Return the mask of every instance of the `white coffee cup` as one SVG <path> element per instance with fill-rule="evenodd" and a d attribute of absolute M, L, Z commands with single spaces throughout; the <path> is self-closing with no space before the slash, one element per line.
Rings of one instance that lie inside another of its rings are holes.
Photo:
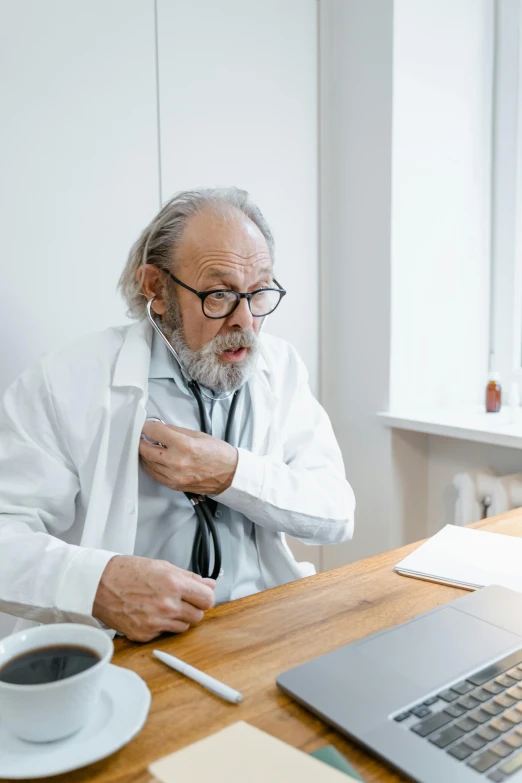
<path fill-rule="evenodd" d="M 90 649 L 99 657 L 99 661 L 82 672 L 54 682 L 32 685 L 19 685 L 0 681 L 0 721 L 11 733 L 23 740 L 34 742 L 46 742 L 62 739 L 75 733 L 87 722 L 99 698 L 102 675 L 114 652 L 112 640 L 103 630 L 94 627 L 80 624 L 64 623 L 40 626 L 19 632 L 0 640 L 0 670 L 11 660 L 24 653 L 55 645 L 74 645 Z"/>

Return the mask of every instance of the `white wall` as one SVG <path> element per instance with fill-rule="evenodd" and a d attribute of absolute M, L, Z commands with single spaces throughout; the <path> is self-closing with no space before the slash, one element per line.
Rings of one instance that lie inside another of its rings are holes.
<path fill-rule="evenodd" d="M 482 398 L 487 363 L 489 212 L 492 51 L 492 0 L 371 0 L 321 0 L 321 203 L 323 400 L 333 420 L 357 500 L 355 541 L 323 552 L 324 565 L 332 566 L 424 536 L 435 519 L 444 519 L 447 488 L 457 463 L 453 441 L 431 447 L 429 436 L 389 430 L 376 421 L 376 411 L 427 403 L 476 401 Z"/>
<path fill-rule="evenodd" d="M 114 288 L 132 242 L 160 206 L 160 163 L 158 145 L 154 12 L 154 0 L 45 0 L 0 0 L 0 44 L 2 51 L 2 122 L 0 126 L 0 230 L 4 260 L 0 301 L 0 327 L 12 336 L 0 369 L 0 392 L 36 357 L 87 332 L 125 321 L 125 308 Z M 161 139 L 161 202 L 185 187 L 235 183 L 252 191 L 276 234 L 277 274 L 289 293 L 266 327 L 296 344 L 309 368 L 312 386 L 317 387 L 318 342 L 317 135 L 317 12 L 315 0 L 224 0 L 158 1 Z"/>
<path fill-rule="evenodd" d="M 140 229 L 159 207 L 157 161 L 153 0 L 92 0 L 72 3 L 66 0 L 0 0 L 0 27 L 2 118 L 0 125 L 0 234 L 2 242 L 2 284 L 0 288 L 0 330 L 4 336 L 0 380 L 0 393 L 33 359 L 88 332 L 125 321 L 124 306 L 114 290 L 127 253 Z"/>
<path fill-rule="evenodd" d="M 317 53 L 317 0 L 190 0 L 158 0 L 162 198 L 165 202 L 177 190 L 199 186 L 234 184 L 250 191 L 272 228 L 276 244 L 276 275 L 288 293 L 277 312 L 267 320 L 265 329 L 294 343 L 308 366 L 312 388 L 317 389 L 318 344 Z"/>
<path fill-rule="evenodd" d="M 315 0 L 193 0 L 157 0 L 158 49 L 156 45 L 155 0 L 0 0 L 0 25 L 2 120 L 0 127 L 0 234 L 3 254 L 0 317 L 3 340 L 0 392 L 33 360 L 83 334 L 125 321 L 125 307 L 114 289 L 131 244 L 162 203 L 179 189 L 233 183 L 250 190 L 271 224 L 276 239 L 277 275 L 289 292 L 277 313 L 268 320 L 267 329 L 294 342 L 309 368 L 312 387 L 317 388 L 318 342 L 317 93 L 317 10 Z M 307 558 L 318 562 L 318 549 L 301 546 Z M 156 75 L 156 53 L 159 67 L 159 90 Z"/>
<path fill-rule="evenodd" d="M 510 450 L 487 451 L 471 444 L 388 430 L 374 416 L 392 401 L 445 401 L 458 379 L 459 399 L 474 399 L 487 358 L 487 292 L 484 284 L 488 230 L 488 101 L 491 1 L 483 0 L 319 0 L 320 64 L 317 58 L 317 10 L 315 0 L 192 0 L 158 0 L 159 89 L 156 93 L 154 0 L 0 0 L 0 41 L 5 65 L 2 80 L 4 121 L 0 127 L 0 230 L 4 255 L 0 324 L 5 335 L 0 391 L 36 356 L 85 332 L 124 321 L 124 307 L 113 290 L 130 245 L 161 203 L 183 187 L 234 183 L 250 190 L 272 225 L 276 239 L 277 275 L 290 292 L 267 328 L 292 341 L 301 352 L 333 422 L 358 501 L 355 541 L 323 551 L 323 567 L 329 568 L 422 536 L 447 521 L 453 473 L 478 464 L 513 472 L 517 455 Z M 318 149 L 321 157 L 320 200 L 320 277 L 318 266 Z M 295 546 L 299 555 L 318 560 L 313 548 Z M 317 125 L 318 64 L 320 77 L 320 129 Z"/>
<path fill-rule="evenodd" d="M 158 46 L 162 201 L 166 200 L 176 191 L 190 187 L 234 184 L 248 190 L 267 218 L 276 240 L 276 279 L 289 291 L 276 313 L 267 319 L 265 329 L 294 343 L 309 369 L 311 389 L 318 390 L 318 258 L 317 9 L 316 0 L 190 0 L 158 0 Z M 289 538 L 290 546 L 298 559 L 311 561 L 320 568 L 320 550 Z"/>
<path fill-rule="evenodd" d="M 0 328 L 3 348 L 0 375 L 0 393 L 26 366 L 44 352 L 64 344 L 85 333 L 124 321 L 124 307 L 114 289 L 129 248 L 142 226 L 159 208 L 156 124 L 153 0 L 93 0 L 71 3 L 67 0 L 0 0 L 0 28 L 2 116 L 0 127 L 0 232 L 2 247 L 2 284 L 0 288 Z M 13 619 L 0 615 L 0 637 L 12 627 Z"/>
<path fill-rule="evenodd" d="M 322 400 L 329 413 L 343 453 L 347 474 L 357 498 L 355 538 L 347 544 L 323 549 L 323 563 L 326 569 L 390 547 L 392 540 L 393 453 L 391 432 L 382 428 L 374 413 L 388 405 L 389 381 L 391 171 L 393 4 L 386 0 L 320 0 L 321 143 L 321 279 L 322 301 L 321 338 L 322 360 Z"/>

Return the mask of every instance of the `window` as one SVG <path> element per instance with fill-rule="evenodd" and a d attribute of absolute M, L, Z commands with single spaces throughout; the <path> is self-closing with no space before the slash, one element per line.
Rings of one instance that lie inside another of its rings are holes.
<path fill-rule="evenodd" d="M 495 18 L 495 63 L 493 81 L 493 139 L 492 172 L 491 247 L 491 270 L 490 369 L 500 371 L 503 388 L 508 391 L 513 380 L 522 385 L 522 69 L 522 10 L 519 0 L 497 0 Z"/>

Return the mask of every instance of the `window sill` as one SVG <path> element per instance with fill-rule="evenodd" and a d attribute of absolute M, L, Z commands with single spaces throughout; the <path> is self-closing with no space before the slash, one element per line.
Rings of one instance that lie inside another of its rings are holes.
<path fill-rule="evenodd" d="M 483 443 L 492 445 L 522 449 L 522 409 L 517 423 L 512 423 L 510 409 L 506 408 L 495 414 L 486 414 L 482 408 L 472 406 L 467 408 L 451 409 L 447 408 L 404 411 L 382 412 L 377 414 L 387 427 Z"/>

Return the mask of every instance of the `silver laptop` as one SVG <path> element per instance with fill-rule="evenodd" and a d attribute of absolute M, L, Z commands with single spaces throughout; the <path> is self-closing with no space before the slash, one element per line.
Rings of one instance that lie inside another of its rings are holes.
<path fill-rule="evenodd" d="M 419 783 L 522 782 L 522 594 L 493 585 L 423 614 L 404 624 L 343 647 L 282 674 L 276 679 L 280 688 L 336 728 L 362 744 Z"/>

